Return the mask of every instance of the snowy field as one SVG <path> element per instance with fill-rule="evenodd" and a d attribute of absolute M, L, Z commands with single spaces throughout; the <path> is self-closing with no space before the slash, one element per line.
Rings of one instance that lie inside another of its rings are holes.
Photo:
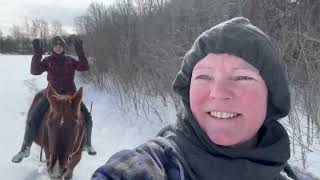
<path fill-rule="evenodd" d="M 39 161 L 40 147 L 34 144 L 32 148 L 30 157 L 18 164 L 11 163 L 12 156 L 19 151 L 22 142 L 27 112 L 35 92 L 47 86 L 46 77 L 46 73 L 40 76 L 34 76 L 30 74 L 30 68 L 31 56 L 7 55 L 0 55 L 0 84 L 2 84 L 0 90 L 0 98 L 2 102 L 0 104 L 1 120 L 0 133 L 0 173 L 1 179 L 18 180 L 48 180 L 45 168 L 45 164 Z M 122 111 L 118 97 L 98 91 L 89 84 L 84 84 L 77 80 L 77 87 L 84 86 L 84 101 L 89 108 L 91 102 L 94 101 L 92 112 L 94 125 L 92 139 L 94 145 L 98 153 L 96 156 L 90 156 L 84 153 L 80 162 L 74 172 L 74 180 L 82 180 L 89 179 L 96 168 L 105 163 L 108 158 L 113 154 L 118 151 L 125 148 L 134 148 L 156 134 L 166 123 L 175 120 L 175 115 L 174 108 L 170 105 L 166 107 L 159 105 L 158 109 L 166 121 L 162 122 L 153 119 L 158 119 L 156 116 L 147 118 L 143 116 L 139 116 L 133 111 Z M 308 170 L 320 178 L 320 149 L 318 145 L 312 148 L 313 152 L 308 157 Z M 299 163 L 299 157 L 298 155 L 290 160 L 294 163 Z"/>

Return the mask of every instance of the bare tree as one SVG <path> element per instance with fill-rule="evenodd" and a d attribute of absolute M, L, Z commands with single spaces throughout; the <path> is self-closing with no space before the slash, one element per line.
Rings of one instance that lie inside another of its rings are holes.
<path fill-rule="evenodd" d="M 53 21 L 51 25 L 50 32 L 50 36 L 62 35 L 64 33 L 62 28 L 62 24 L 61 22 L 56 20 L 57 21 Z"/>
<path fill-rule="evenodd" d="M 42 39 L 47 39 L 49 36 L 49 26 L 47 22 L 44 20 L 42 19 L 38 21 L 39 25 L 39 37 Z"/>
<path fill-rule="evenodd" d="M 91 19 L 92 24 L 95 29 L 101 29 L 103 25 L 103 22 L 106 17 L 106 9 L 104 4 L 103 3 L 99 3 L 96 2 L 92 3 L 91 3 L 87 11 L 88 11 L 88 15 Z"/>
<path fill-rule="evenodd" d="M 74 19 L 74 24 L 76 28 L 77 33 L 80 34 L 87 34 L 88 32 L 87 25 L 85 25 L 89 23 L 86 23 L 86 16 L 84 15 L 80 16 L 79 16 Z"/>
<path fill-rule="evenodd" d="M 23 26 L 24 31 L 27 38 L 32 38 L 31 25 L 29 21 L 28 17 L 25 17 L 24 23 Z"/>
<path fill-rule="evenodd" d="M 31 25 L 31 33 L 30 33 L 32 37 L 33 38 L 37 38 L 46 39 L 48 37 L 49 33 L 49 26 L 47 22 L 45 20 L 36 18 L 37 19 L 33 19 Z"/>
<path fill-rule="evenodd" d="M 22 31 L 22 28 L 18 25 L 13 25 L 10 30 L 11 30 L 11 36 L 15 39 L 20 40 L 22 39 L 24 35 Z"/>

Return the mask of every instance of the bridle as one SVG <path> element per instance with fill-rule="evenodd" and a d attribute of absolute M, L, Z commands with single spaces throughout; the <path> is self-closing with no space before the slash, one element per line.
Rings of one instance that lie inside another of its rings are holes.
<path fill-rule="evenodd" d="M 84 129 L 82 132 L 80 136 L 81 136 L 79 140 L 79 142 L 77 148 L 76 147 L 78 136 L 79 138 L 80 127 L 77 128 L 77 133 L 75 139 L 74 138 L 74 143 L 72 148 L 72 152 L 68 155 L 67 164 L 69 164 L 71 159 L 72 159 L 73 155 L 74 155 L 79 151 L 81 147 L 81 143 L 83 139 L 84 135 Z M 40 162 L 47 162 L 51 163 L 52 161 L 52 152 L 50 152 L 51 151 L 50 144 L 51 144 L 50 142 L 50 138 L 47 139 L 49 139 L 48 145 L 49 143 L 49 148 L 50 158 L 48 162 L 48 160 L 43 160 L 42 157 L 43 148 L 44 140 L 44 131 L 46 127 L 43 128 L 41 143 L 40 158 Z M 60 128 L 63 126 L 58 127 Z M 48 136 L 49 137 L 49 133 Z M 63 122 L 63 119 L 62 120 Z"/>

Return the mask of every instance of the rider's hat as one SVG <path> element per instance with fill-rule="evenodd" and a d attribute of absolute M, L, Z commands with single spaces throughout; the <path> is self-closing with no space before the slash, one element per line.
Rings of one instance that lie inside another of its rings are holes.
<path fill-rule="evenodd" d="M 52 38 L 52 47 L 56 45 L 60 45 L 64 47 L 65 47 L 65 40 L 60 36 L 56 36 Z"/>

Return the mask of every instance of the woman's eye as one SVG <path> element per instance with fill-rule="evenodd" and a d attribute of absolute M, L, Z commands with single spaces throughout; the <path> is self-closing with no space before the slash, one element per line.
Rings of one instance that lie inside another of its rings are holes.
<path fill-rule="evenodd" d="M 209 80 L 213 79 L 209 76 L 207 75 L 200 75 L 196 77 L 196 79 Z"/>
<path fill-rule="evenodd" d="M 233 78 L 237 81 L 241 80 L 239 81 L 244 80 L 253 80 L 254 78 L 247 76 L 237 76 L 235 78 Z"/>

